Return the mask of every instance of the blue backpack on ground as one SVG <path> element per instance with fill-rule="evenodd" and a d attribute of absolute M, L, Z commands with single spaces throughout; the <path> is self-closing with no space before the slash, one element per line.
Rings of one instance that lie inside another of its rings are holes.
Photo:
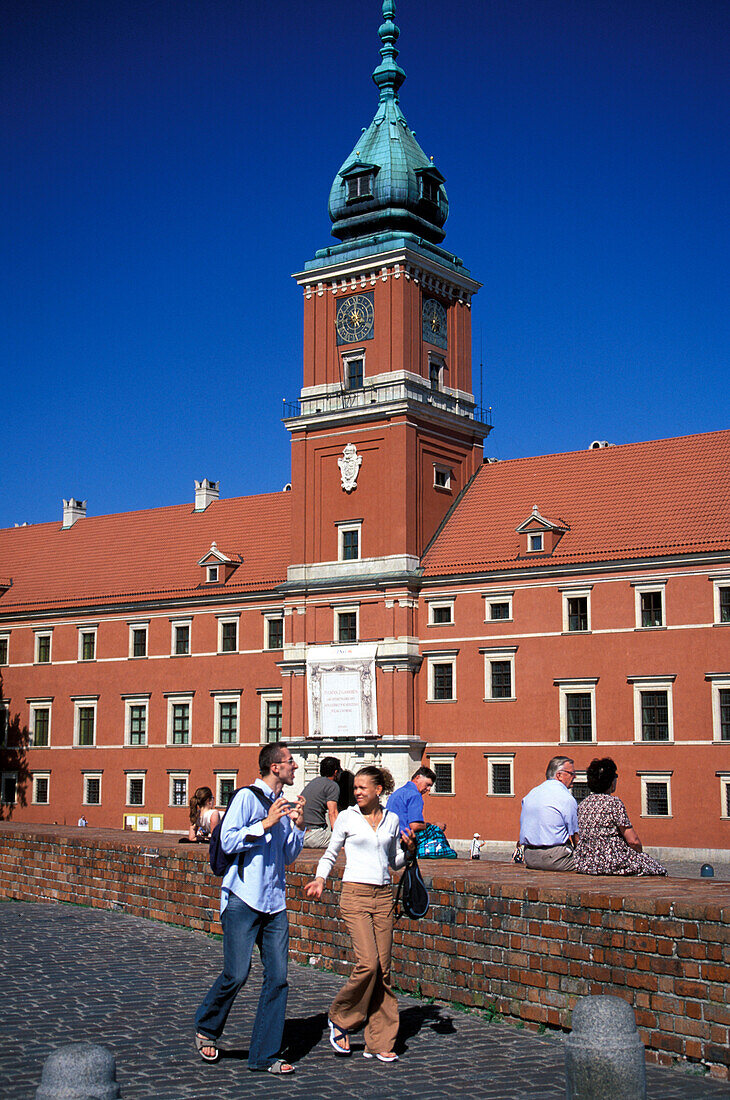
<path fill-rule="evenodd" d="M 209 861 L 213 874 L 219 877 L 224 877 L 232 864 L 243 856 L 243 852 L 226 853 L 222 847 L 221 836 L 223 821 L 236 796 L 243 790 L 249 790 L 257 797 L 264 810 L 261 820 L 267 815 L 271 804 L 265 795 L 258 787 L 252 785 L 237 788 L 230 797 L 226 810 L 221 820 L 211 832 L 209 847 Z M 239 867 L 239 873 L 242 863 Z"/>

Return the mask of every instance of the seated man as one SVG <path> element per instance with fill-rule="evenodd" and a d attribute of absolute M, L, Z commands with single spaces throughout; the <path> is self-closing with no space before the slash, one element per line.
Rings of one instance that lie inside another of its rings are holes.
<path fill-rule="evenodd" d="M 337 780 L 342 771 L 339 759 L 329 756 L 321 759 L 319 776 L 306 785 L 302 793 L 305 800 L 303 819 L 306 832 L 303 847 L 314 848 L 326 848 L 330 841 L 335 821 L 338 815 L 338 802 L 340 791 Z"/>
<path fill-rule="evenodd" d="M 387 808 L 398 815 L 402 832 L 409 830 L 414 834 L 426 828 L 426 823 L 424 817 L 424 807 L 423 796 L 431 791 L 436 778 L 435 774 L 429 767 L 421 766 L 414 773 L 411 780 L 393 792 L 387 802 Z"/>
<path fill-rule="evenodd" d="M 577 805 L 570 792 L 575 776 L 574 760 L 564 756 L 558 756 L 551 759 L 546 770 L 546 781 L 529 791 L 522 801 L 519 844 L 524 845 L 524 863 L 527 868 L 562 871 L 571 871 L 575 870 L 573 854 L 578 832 Z"/>

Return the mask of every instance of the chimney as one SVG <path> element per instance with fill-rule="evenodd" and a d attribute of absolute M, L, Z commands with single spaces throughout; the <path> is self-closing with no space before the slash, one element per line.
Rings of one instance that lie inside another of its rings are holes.
<path fill-rule="evenodd" d="M 79 519 L 86 517 L 87 504 L 86 500 L 82 501 L 71 498 L 70 500 L 63 499 L 63 521 L 62 530 L 69 529 Z"/>
<path fill-rule="evenodd" d="M 204 512 L 211 503 L 219 499 L 219 482 L 214 482 L 206 478 L 199 482 L 195 480 L 195 512 Z"/>

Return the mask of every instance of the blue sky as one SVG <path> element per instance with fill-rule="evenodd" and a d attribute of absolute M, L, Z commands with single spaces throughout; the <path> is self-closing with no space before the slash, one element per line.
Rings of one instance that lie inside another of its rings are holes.
<path fill-rule="evenodd" d="M 280 489 L 289 479 L 289 441 L 280 421 L 282 398 L 296 398 L 301 384 L 302 299 L 289 275 L 331 240 L 326 205 L 332 177 L 375 112 L 377 94 L 369 76 L 379 60 L 380 0 L 346 4 L 332 0 L 3 0 L 0 57 L 0 208 L 3 213 L 0 355 L 4 376 L 4 446 L 0 526 L 60 520 L 62 496 L 87 498 L 90 515 L 193 501 L 193 478 L 219 478 L 224 497 Z M 400 62 L 407 74 L 400 103 L 422 146 L 445 176 L 451 210 L 445 243 L 484 285 L 473 306 L 475 388 L 478 398 L 481 348 L 484 404 L 493 406 L 495 427 L 485 451 L 501 458 L 582 448 L 596 438 L 624 442 L 726 428 L 730 338 L 728 184 L 730 173 L 730 4 L 714 0 L 397 0 Z"/>

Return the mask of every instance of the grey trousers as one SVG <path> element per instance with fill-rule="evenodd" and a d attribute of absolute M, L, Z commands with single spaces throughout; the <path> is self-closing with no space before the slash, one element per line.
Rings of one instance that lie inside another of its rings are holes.
<path fill-rule="evenodd" d="M 525 845 L 524 856 L 524 866 L 531 869 L 559 871 L 575 871 L 574 850 L 571 844 L 563 844 L 547 848 L 530 848 Z"/>
<path fill-rule="evenodd" d="M 319 828 L 315 827 L 307 827 L 304 842 L 304 847 L 309 848 L 327 848 L 331 838 L 332 832 L 329 826 Z"/>

